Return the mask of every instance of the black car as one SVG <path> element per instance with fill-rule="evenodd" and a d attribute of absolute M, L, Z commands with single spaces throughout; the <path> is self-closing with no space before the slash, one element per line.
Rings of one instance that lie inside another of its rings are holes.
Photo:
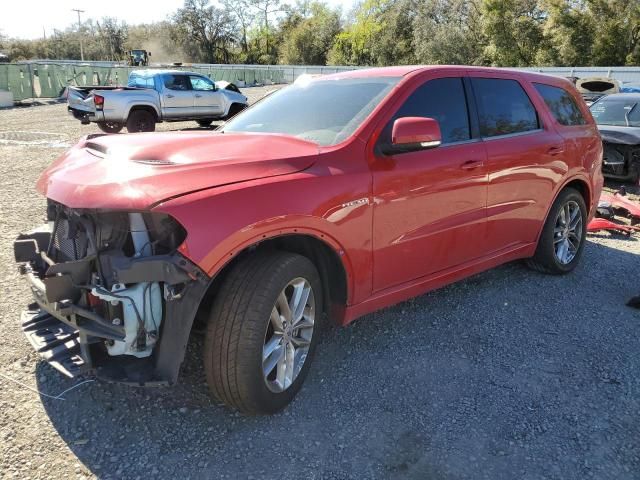
<path fill-rule="evenodd" d="M 618 180 L 636 183 L 640 180 L 640 94 L 628 93 L 622 93 L 604 96 L 590 107 L 593 116 L 598 126 L 603 142 L 604 152 L 603 175 Z"/>

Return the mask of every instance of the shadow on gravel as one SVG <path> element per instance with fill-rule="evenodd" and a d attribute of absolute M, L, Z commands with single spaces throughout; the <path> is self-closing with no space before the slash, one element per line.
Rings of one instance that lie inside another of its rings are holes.
<path fill-rule="evenodd" d="M 418 479 L 507 478 L 631 478 L 640 471 L 640 376 L 639 314 L 624 305 L 628 298 L 639 293 L 639 256 L 589 241 L 583 263 L 572 275 L 557 277 L 538 275 L 516 262 L 360 319 L 346 328 L 326 330 L 305 386 L 291 407 L 272 417 L 243 417 L 209 400 L 200 358 L 202 338 L 194 336 L 178 387 L 145 389 L 95 382 L 68 393 L 65 401 L 42 399 L 52 423 L 81 462 L 100 478 L 306 478 L 313 479 L 412 478 Z M 73 384 L 42 362 L 36 371 L 42 392 L 59 393 Z"/>

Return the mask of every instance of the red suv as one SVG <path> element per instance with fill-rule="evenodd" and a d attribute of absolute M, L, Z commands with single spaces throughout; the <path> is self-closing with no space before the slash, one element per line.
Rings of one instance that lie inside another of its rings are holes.
<path fill-rule="evenodd" d="M 244 412 L 269 413 L 285 407 L 303 384 L 318 342 L 319 325 L 326 317 L 343 325 L 363 315 L 509 261 L 524 258 L 533 269 L 559 275 L 575 269 L 584 248 L 586 224 L 593 214 L 602 186 L 602 144 L 591 114 L 569 80 L 542 75 L 496 69 L 433 66 L 368 69 L 300 81 L 269 96 L 232 120 L 217 132 L 185 132 L 121 135 L 89 135 L 52 165 L 40 178 L 38 188 L 48 199 L 48 225 L 17 238 L 14 253 L 32 287 L 35 300 L 23 315 L 23 328 L 32 345 L 56 368 L 70 376 L 89 371 L 103 378 L 137 384 L 168 384 L 176 382 L 194 320 L 206 323 L 205 370 L 213 396 Z"/>

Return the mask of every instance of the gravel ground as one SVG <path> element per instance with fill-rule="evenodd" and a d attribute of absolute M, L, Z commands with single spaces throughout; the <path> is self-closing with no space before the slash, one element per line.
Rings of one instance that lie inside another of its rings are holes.
<path fill-rule="evenodd" d="M 639 293 L 640 241 L 606 234 L 590 236 L 582 263 L 574 273 L 563 278 L 538 275 L 516 262 L 363 318 L 344 329 L 326 329 L 307 382 L 292 406 L 272 417 L 243 417 L 209 400 L 201 366 L 201 338 L 194 336 L 179 386 L 147 390 L 95 382 L 82 385 L 59 399 L 47 398 L 10 381 L 8 377 L 53 396 L 76 384 L 40 361 L 19 330 L 17 317 L 30 296 L 24 282 L 19 279 L 12 258 L 13 237 L 41 222 L 45 203 L 33 188 L 38 175 L 48 164 L 83 134 L 97 131 L 96 126 L 82 126 L 67 115 L 61 103 L 0 111 L 0 276 L 2 283 L 0 310 L 0 477 L 5 478 L 266 478 L 352 479 L 377 478 L 456 479 L 533 479 L 640 479 L 640 341 L 637 336 L 640 314 L 623 305 L 629 297 Z M 194 127 L 192 123 L 160 125 L 160 130 Z M 246 89 L 254 100 L 270 89 Z"/>

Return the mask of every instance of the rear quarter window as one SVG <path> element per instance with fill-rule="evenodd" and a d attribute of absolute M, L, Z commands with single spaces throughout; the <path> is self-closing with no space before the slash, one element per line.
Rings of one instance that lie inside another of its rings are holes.
<path fill-rule="evenodd" d="M 552 114 L 558 123 L 565 126 L 584 125 L 587 123 L 579 107 L 572 96 L 567 91 L 562 88 L 534 82 L 534 86 L 543 99 Z"/>
<path fill-rule="evenodd" d="M 480 78 L 472 78 L 471 82 L 478 105 L 481 137 L 490 137 L 520 133 L 536 130 L 540 128 L 537 112 L 528 96 L 518 81 L 510 79 Z"/>

